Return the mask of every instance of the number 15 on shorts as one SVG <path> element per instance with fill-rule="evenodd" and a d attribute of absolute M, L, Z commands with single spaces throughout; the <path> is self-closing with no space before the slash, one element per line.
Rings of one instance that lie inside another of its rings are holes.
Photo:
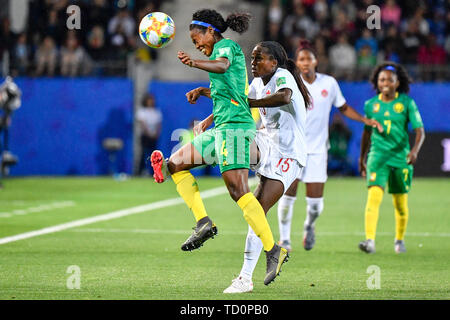
<path fill-rule="evenodd" d="M 289 171 L 291 165 L 293 161 L 293 159 L 287 158 L 280 158 L 280 159 L 276 167 L 277 168 L 281 168 L 281 171 L 285 173 L 285 172 Z"/>

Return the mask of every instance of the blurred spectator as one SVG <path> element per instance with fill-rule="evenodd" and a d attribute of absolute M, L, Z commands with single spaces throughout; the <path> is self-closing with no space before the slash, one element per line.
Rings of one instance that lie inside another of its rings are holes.
<path fill-rule="evenodd" d="M 66 25 L 65 20 L 61 21 L 58 16 L 58 11 L 54 10 L 51 10 L 48 14 L 48 23 L 44 33 L 46 36 L 50 36 L 57 42 L 55 43 L 60 43 L 63 41 L 64 35 L 67 29 L 66 30 Z"/>
<path fill-rule="evenodd" d="M 17 42 L 14 49 L 13 60 L 13 66 L 14 70 L 13 72 L 14 76 L 21 75 L 26 75 L 28 71 L 30 54 L 30 50 L 29 46 L 27 42 L 27 36 L 24 32 L 18 36 Z"/>
<path fill-rule="evenodd" d="M 111 20 L 108 25 L 108 32 L 110 36 L 110 42 L 113 47 L 112 54 L 113 58 L 118 59 L 124 59 L 129 51 L 130 45 L 133 46 L 135 43 L 135 33 L 134 35 L 135 27 L 135 22 L 130 16 L 130 12 L 126 9 L 121 9 Z"/>
<path fill-rule="evenodd" d="M 333 18 L 332 31 L 332 40 L 337 41 L 338 38 L 340 34 L 345 33 L 350 40 L 353 36 L 355 31 L 355 27 L 354 23 L 350 20 L 349 20 L 347 15 L 345 11 L 340 10 L 336 14 L 334 20 Z"/>
<path fill-rule="evenodd" d="M 350 21 L 354 21 L 356 17 L 357 11 L 356 7 L 351 0 L 338 0 L 334 1 L 331 7 L 331 13 L 333 20 L 337 19 L 340 12 L 344 12 L 346 16 Z"/>
<path fill-rule="evenodd" d="M 283 12 L 281 6 L 280 0 L 271 0 L 268 10 L 268 38 L 269 40 L 278 41 L 279 39 L 282 20 L 283 16 Z"/>
<path fill-rule="evenodd" d="M 332 175 L 340 174 L 344 175 L 348 175 L 352 174 L 352 168 L 350 160 L 348 157 L 349 145 L 350 140 L 352 135 L 351 131 L 346 124 L 342 116 L 339 112 L 334 113 L 332 121 L 330 126 L 329 137 L 330 148 L 328 152 L 328 170 L 331 176 Z"/>
<path fill-rule="evenodd" d="M 356 53 L 354 47 L 348 43 L 347 35 L 344 33 L 339 36 L 337 44 L 333 45 L 330 49 L 329 54 L 329 58 L 331 69 L 333 74 L 337 79 L 341 79 L 350 80 L 355 68 L 357 60 L 356 57 Z"/>
<path fill-rule="evenodd" d="M 97 61 L 102 59 L 105 55 L 105 35 L 103 27 L 100 25 L 95 25 L 90 31 L 88 34 L 87 39 L 87 49 L 89 54 L 93 59 Z"/>
<path fill-rule="evenodd" d="M 425 44 L 421 45 L 418 51 L 417 60 L 419 64 L 421 71 L 421 77 L 423 81 L 438 80 L 442 80 L 443 76 L 444 67 L 446 64 L 446 53 L 444 48 L 437 43 L 435 35 L 431 34 L 427 37 Z"/>
<path fill-rule="evenodd" d="M 9 18 L 5 17 L 1 22 L 0 37 L 0 47 L 2 52 L 7 51 L 11 52 L 11 51 L 14 46 L 15 34 L 11 31 L 10 26 L 10 22 Z"/>
<path fill-rule="evenodd" d="M 79 45 L 79 42 L 75 35 L 69 34 L 66 40 L 66 44 L 62 47 L 61 52 L 61 76 L 67 76 L 74 77 L 80 75 L 86 75 L 90 70 L 90 65 L 89 58 L 84 48 Z"/>
<path fill-rule="evenodd" d="M 139 167 L 138 172 L 139 175 L 143 174 L 146 167 L 145 163 L 147 158 L 151 155 L 151 152 L 157 148 L 157 143 L 160 135 L 163 115 L 155 106 L 155 102 L 153 94 L 147 94 L 143 97 L 142 106 L 138 110 L 136 114 L 136 118 L 141 132 L 140 137 L 140 143 L 142 152 L 141 154 Z"/>
<path fill-rule="evenodd" d="M 402 63 L 407 64 L 415 64 L 417 61 L 417 52 L 421 44 L 423 38 L 419 31 L 418 24 L 416 21 L 412 21 L 408 24 L 406 32 L 402 35 L 403 47 L 405 48 L 403 57 L 401 57 Z"/>
<path fill-rule="evenodd" d="M 400 58 L 403 54 L 402 40 L 395 25 L 390 25 L 387 29 L 386 35 L 384 39 L 380 43 L 381 50 L 379 51 L 378 58 L 379 61 L 391 61 L 395 62 L 400 63 Z"/>
<path fill-rule="evenodd" d="M 357 62 L 358 71 L 357 74 L 357 80 L 363 80 L 368 78 L 372 69 L 376 66 L 377 60 L 376 56 L 372 51 L 371 45 L 365 44 L 359 50 L 357 54 L 358 55 Z"/>
<path fill-rule="evenodd" d="M 312 20 L 307 14 L 301 0 L 293 0 L 294 12 L 286 17 L 283 24 L 283 35 L 285 40 L 286 50 L 292 54 L 301 38 L 313 39 L 317 35 L 319 31 L 319 27 L 317 23 Z"/>
<path fill-rule="evenodd" d="M 92 26 L 97 25 L 101 26 L 105 31 L 108 26 L 109 19 L 113 16 L 112 11 L 106 0 L 94 0 L 90 6 L 87 11 L 88 26 Z"/>
<path fill-rule="evenodd" d="M 36 72 L 36 76 L 48 76 L 52 77 L 55 73 L 56 66 L 57 62 L 58 52 L 54 40 L 49 36 L 44 38 L 42 43 L 39 47 L 36 53 L 36 61 L 37 65 Z"/>
<path fill-rule="evenodd" d="M 397 5 L 395 0 L 387 0 L 385 4 L 382 6 L 381 11 L 381 20 L 384 25 L 391 24 L 393 24 L 398 27 L 400 25 L 402 12 L 401 8 Z"/>
<path fill-rule="evenodd" d="M 355 46 L 356 51 L 359 52 L 361 48 L 365 46 L 369 46 L 372 52 L 375 56 L 378 52 L 378 44 L 377 40 L 373 37 L 371 31 L 368 29 L 364 29 L 360 38 L 356 41 Z"/>

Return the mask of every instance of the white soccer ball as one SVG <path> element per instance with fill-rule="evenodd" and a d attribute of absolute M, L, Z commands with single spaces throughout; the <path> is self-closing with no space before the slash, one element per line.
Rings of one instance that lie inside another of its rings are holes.
<path fill-rule="evenodd" d="M 166 46 L 174 39 L 175 35 L 175 26 L 174 22 L 172 18 L 166 14 L 161 12 L 153 12 L 146 15 L 141 21 L 139 27 L 139 33 L 142 41 L 148 46 L 152 48 L 162 48 Z"/>

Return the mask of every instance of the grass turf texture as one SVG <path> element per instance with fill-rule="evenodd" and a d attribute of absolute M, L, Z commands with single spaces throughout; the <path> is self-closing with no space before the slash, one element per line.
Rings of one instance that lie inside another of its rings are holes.
<path fill-rule="evenodd" d="M 190 300 L 227 299 L 450 299 L 450 222 L 447 214 L 450 206 L 448 179 L 415 179 L 409 198 L 410 216 L 406 238 L 407 254 L 400 255 L 394 254 L 394 214 L 391 195 L 385 194 L 381 208 L 376 240 L 377 254 L 370 255 L 360 252 L 357 247 L 359 241 L 364 239 L 364 209 L 367 193 L 363 179 L 346 179 L 330 178 L 325 187 L 325 209 L 316 224 L 316 247 L 307 253 L 301 246 L 302 226 L 305 215 L 304 186 L 299 189 L 295 210 L 292 230 L 293 248 L 289 262 L 283 266 L 281 275 L 270 286 L 264 286 L 265 258 L 263 253 L 254 274 L 254 292 L 249 294 L 227 295 L 221 293 L 239 272 L 242 264 L 247 225 L 239 208 L 226 193 L 205 200 L 205 205 L 210 216 L 218 226 L 219 234 L 215 239 L 207 241 L 201 249 L 191 252 L 182 252 L 180 246 L 190 234 L 195 223 L 192 215 L 184 204 L 151 211 L 0 245 L 0 299 L 186 299 Z M 0 218 L 0 238 L 97 215 L 178 196 L 172 182 L 158 185 L 147 179 L 132 179 L 120 182 L 107 178 L 27 178 L 6 180 L 0 194 L 0 212 L 13 213 L 11 217 Z M 74 206 L 26 214 L 19 210 L 59 201 L 74 201 Z M 377 265 L 381 271 L 381 290 L 368 290 L 366 283 L 368 278 L 367 267 Z M 68 290 L 66 283 L 71 274 L 67 273 L 68 266 L 79 265 L 81 272 L 80 289 Z M 224 185 L 221 179 L 199 178 L 199 186 L 202 191 Z M 269 220 L 276 240 L 279 234 L 275 207 L 269 213 Z"/>

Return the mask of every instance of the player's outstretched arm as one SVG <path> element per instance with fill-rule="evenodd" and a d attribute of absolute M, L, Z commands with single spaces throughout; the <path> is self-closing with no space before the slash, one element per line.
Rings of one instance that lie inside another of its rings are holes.
<path fill-rule="evenodd" d="M 225 73 L 230 66 L 230 61 L 226 58 L 220 57 L 215 60 L 192 60 L 188 54 L 182 51 L 178 51 L 178 56 L 179 60 L 184 64 L 191 67 L 200 69 L 208 72 L 215 73 Z"/>
<path fill-rule="evenodd" d="M 377 121 L 372 119 L 369 119 L 363 116 L 356 111 L 356 110 L 346 103 L 341 107 L 340 106 L 339 111 L 344 115 L 350 119 L 361 122 L 368 126 L 376 128 L 381 134 L 384 130 L 384 129 L 382 125 Z"/>
<path fill-rule="evenodd" d="M 285 88 L 283 88 L 276 92 L 261 99 L 248 99 L 250 107 L 252 108 L 263 107 L 265 108 L 276 107 L 282 106 L 290 103 L 291 99 L 292 93 L 291 89 Z"/>
<path fill-rule="evenodd" d="M 196 136 L 202 133 L 208 129 L 212 124 L 214 120 L 213 119 L 213 114 L 212 114 L 206 118 L 196 125 L 193 129 L 194 136 Z"/>
<path fill-rule="evenodd" d="M 415 164 L 418 156 L 418 154 L 422 146 L 425 139 L 425 132 L 423 127 L 419 127 L 419 128 L 414 129 L 415 133 L 415 143 L 413 147 L 407 156 L 407 163 L 410 164 Z"/>
<path fill-rule="evenodd" d="M 372 135 L 371 129 L 364 129 L 363 132 L 361 140 L 360 154 L 359 161 L 359 171 L 362 177 L 366 177 L 366 160 L 370 145 L 370 141 L 371 133 Z"/>
<path fill-rule="evenodd" d="M 211 91 L 209 88 L 203 87 L 199 87 L 197 88 L 192 90 L 187 93 L 186 94 L 187 99 L 190 104 L 195 104 L 200 96 L 204 96 L 210 98 L 211 98 Z"/>

